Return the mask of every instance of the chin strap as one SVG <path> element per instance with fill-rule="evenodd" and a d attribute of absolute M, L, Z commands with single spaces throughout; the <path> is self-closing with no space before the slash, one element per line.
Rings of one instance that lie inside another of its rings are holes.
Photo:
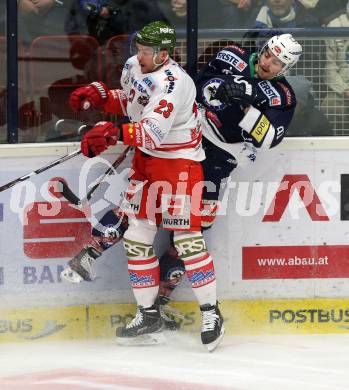
<path fill-rule="evenodd" d="M 167 54 L 166 58 L 159 64 L 158 63 L 157 64 L 155 60 L 158 54 L 159 53 L 154 54 L 153 59 L 153 63 L 155 67 L 153 71 L 157 70 L 160 67 L 166 63 L 169 59 L 169 55 Z"/>

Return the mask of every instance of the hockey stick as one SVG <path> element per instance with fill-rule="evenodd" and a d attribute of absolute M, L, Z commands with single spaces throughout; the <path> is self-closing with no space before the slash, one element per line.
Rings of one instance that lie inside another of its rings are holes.
<path fill-rule="evenodd" d="M 39 174 L 45 171 L 66 161 L 82 153 L 80 149 L 72 152 L 48 164 L 38 169 L 9 182 L 9 183 L 6 184 L 0 187 L 0 192 L 1 192 L 11 187 L 12 187 L 18 183 L 24 181 L 28 179 L 32 176 Z"/>
<path fill-rule="evenodd" d="M 89 281 L 94 279 L 91 266 L 94 262 L 106 248 L 102 246 L 103 238 L 99 242 L 97 236 L 92 236 L 92 238 L 95 243 L 91 243 L 80 251 L 74 258 L 69 261 L 67 266 L 61 273 L 61 277 L 71 283 L 78 283 L 84 280 Z M 105 178 L 113 173 L 116 168 L 124 161 L 131 147 L 127 146 L 114 162 L 94 183 L 83 199 L 79 199 L 72 191 L 63 179 L 58 179 L 57 184 L 57 192 L 60 192 L 63 197 L 79 208 L 87 216 L 88 201 Z M 114 218 L 116 217 L 117 224 L 113 224 L 113 232 L 110 227 L 108 234 L 102 221 L 104 217 L 93 227 L 101 233 L 101 237 L 108 237 L 113 238 L 113 241 L 111 245 L 113 245 L 120 241 L 126 229 L 123 225 L 123 216 L 117 218 L 114 214 Z M 97 226 L 102 227 L 102 231 L 97 228 Z"/>
<path fill-rule="evenodd" d="M 61 186 L 60 192 L 63 196 L 66 199 L 74 205 L 81 206 L 90 200 L 93 194 L 106 177 L 113 173 L 113 172 L 125 159 L 129 151 L 132 149 L 131 146 L 127 146 L 125 150 L 121 153 L 111 166 L 95 181 L 95 183 L 83 199 L 81 199 L 73 193 L 69 186 L 66 182 L 62 180 L 58 180 L 58 182 Z"/>
<path fill-rule="evenodd" d="M 18 183 L 26 180 L 30 178 L 31 176 L 36 175 L 45 171 L 70 159 L 80 154 L 82 150 L 77 150 L 60 158 L 48 164 L 43 167 L 31 172 L 31 173 L 22 176 L 0 187 L 0 192 L 12 187 Z M 67 123 L 69 127 L 75 125 L 75 121 L 68 120 L 64 119 L 59 119 L 54 126 L 55 131 L 60 131 L 62 125 L 67 125 Z M 79 122 L 79 127 L 75 131 L 70 134 L 72 135 L 82 135 L 92 127 L 88 125 Z"/>

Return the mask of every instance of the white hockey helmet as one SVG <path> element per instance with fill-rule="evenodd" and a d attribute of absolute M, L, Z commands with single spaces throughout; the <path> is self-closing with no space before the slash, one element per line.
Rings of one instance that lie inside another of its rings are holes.
<path fill-rule="evenodd" d="M 287 34 L 276 35 L 269 39 L 265 45 L 261 48 L 260 55 L 267 48 L 282 62 L 286 65 L 283 68 L 276 76 L 280 76 L 284 74 L 292 67 L 296 64 L 300 57 L 302 53 L 302 46 L 295 40 L 291 34 L 287 33 Z"/>

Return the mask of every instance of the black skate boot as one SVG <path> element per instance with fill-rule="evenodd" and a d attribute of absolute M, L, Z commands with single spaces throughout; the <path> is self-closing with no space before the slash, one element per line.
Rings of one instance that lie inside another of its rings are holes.
<path fill-rule="evenodd" d="M 176 310 L 168 306 L 170 299 L 169 297 L 161 295 L 160 294 L 157 298 L 155 303 L 159 305 L 159 308 L 162 321 L 165 329 L 174 331 L 179 329 L 180 327 L 180 323 L 176 322 L 174 318 L 176 317 L 180 318 L 184 318 Z"/>
<path fill-rule="evenodd" d="M 158 304 L 157 306 L 156 304 L 148 308 L 138 307 L 136 315 L 132 321 L 125 326 L 117 328 L 116 331 L 117 343 L 124 345 L 146 345 L 163 343 L 165 340 L 164 336 L 162 332 L 163 325 Z"/>
<path fill-rule="evenodd" d="M 87 247 L 83 249 L 73 258 L 68 262 L 68 266 L 61 273 L 61 277 L 67 281 L 73 283 L 79 283 L 82 281 L 93 281 L 92 272 L 92 265 L 95 261 L 101 254 L 101 253 L 91 246 L 87 246 Z"/>
<path fill-rule="evenodd" d="M 218 307 L 218 301 L 215 305 L 207 304 L 200 306 L 202 317 L 202 321 L 201 338 L 202 342 L 207 348 L 211 352 L 217 347 L 222 338 L 224 334 L 223 318 Z"/>

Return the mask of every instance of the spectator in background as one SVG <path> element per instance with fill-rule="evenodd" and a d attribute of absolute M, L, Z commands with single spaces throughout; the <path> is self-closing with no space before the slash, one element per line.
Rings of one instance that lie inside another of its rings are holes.
<path fill-rule="evenodd" d="M 346 0 L 298 0 L 301 4 L 313 14 L 320 22 L 321 26 L 326 26 L 329 22 L 331 20 L 337 17 L 341 12 L 342 14 L 346 6 Z"/>
<path fill-rule="evenodd" d="M 53 0 L 20 0 L 18 3 L 18 9 L 20 13 L 24 15 L 33 14 L 43 16 L 54 7 L 57 3 Z"/>
<path fill-rule="evenodd" d="M 223 2 L 235 4 L 238 7 L 236 8 L 242 9 L 247 11 L 251 8 L 252 2 L 252 0 L 226 0 Z"/>
<path fill-rule="evenodd" d="M 322 103 L 322 107 L 329 116 L 330 119 L 333 118 L 336 124 L 336 129 L 345 130 L 349 129 L 349 39 L 333 39 L 326 42 L 326 55 L 327 65 L 325 70 L 326 80 L 328 91 L 327 95 Z M 349 2 L 348 0 L 346 11 L 329 23 L 327 27 L 349 27 Z"/>
<path fill-rule="evenodd" d="M 251 5 L 251 0 L 198 0 L 198 21 L 200 29 L 211 28 L 242 28 L 247 27 L 247 22 Z M 168 20 L 178 29 L 186 29 L 187 5 L 187 0 L 158 0 L 159 6 Z"/>
<path fill-rule="evenodd" d="M 87 19 L 88 13 L 83 6 L 83 2 L 79 0 L 73 0 L 70 6 L 65 22 L 65 30 L 68 35 L 88 35 Z"/>
<path fill-rule="evenodd" d="M 105 43 L 110 38 L 115 35 L 130 34 L 137 30 L 141 29 L 144 25 L 154 20 L 166 21 L 166 20 L 156 1 L 138 0 L 75 0 L 72 5 L 66 23 L 66 31 L 70 34 L 88 34 L 96 38 L 101 45 Z"/>
<path fill-rule="evenodd" d="M 259 29 L 274 28 L 284 29 L 302 27 L 320 27 L 320 23 L 318 19 L 301 4 L 299 2 L 292 0 L 266 0 L 265 5 L 261 7 L 254 24 L 254 27 Z"/>
<path fill-rule="evenodd" d="M 25 70 L 21 61 L 22 49 L 28 50 L 33 40 L 40 36 L 57 35 L 65 34 L 64 27 L 64 21 L 68 10 L 65 6 L 69 6 L 71 0 L 17 0 L 18 14 L 19 60 L 19 96 L 18 119 L 18 128 L 24 132 L 19 132 L 19 136 L 20 142 L 35 142 L 40 132 L 39 121 L 44 117 L 40 110 L 39 97 L 33 94 L 33 92 L 27 90 L 28 86 L 26 80 L 27 76 L 24 72 Z M 5 11 L 3 15 L 7 15 Z M 55 66 L 55 63 L 50 66 Z"/>
<path fill-rule="evenodd" d="M 286 78 L 292 87 L 296 95 L 297 103 L 293 119 L 287 131 L 286 136 L 294 137 L 299 136 L 328 136 L 333 135 L 333 127 L 325 115 L 316 107 L 316 103 L 312 91 L 312 84 L 305 76 L 287 76 Z"/>
<path fill-rule="evenodd" d="M 123 7 L 126 1 L 119 0 L 75 0 L 71 6 L 65 25 L 65 29 L 69 35 L 84 34 L 93 36 L 101 44 L 114 35 L 126 34 L 128 28 L 127 21 Z"/>
<path fill-rule="evenodd" d="M 60 35 L 65 34 L 64 23 L 71 0 L 18 0 L 19 21 L 18 25 L 19 31 L 19 35 L 25 45 L 30 45 L 33 39 L 39 36 L 50 35 Z"/>
<path fill-rule="evenodd" d="M 311 9 L 315 8 L 318 3 L 319 3 L 319 0 L 297 0 L 307 9 Z"/>
<path fill-rule="evenodd" d="M 155 20 L 167 22 L 167 19 L 160 7 L 157 0 L 151 0 L 153 1 L 145 0 L 127 0 L 125 6 L 128 23 L 128 32 L 131 33 L 138 31 L 146 25 Z"/>

